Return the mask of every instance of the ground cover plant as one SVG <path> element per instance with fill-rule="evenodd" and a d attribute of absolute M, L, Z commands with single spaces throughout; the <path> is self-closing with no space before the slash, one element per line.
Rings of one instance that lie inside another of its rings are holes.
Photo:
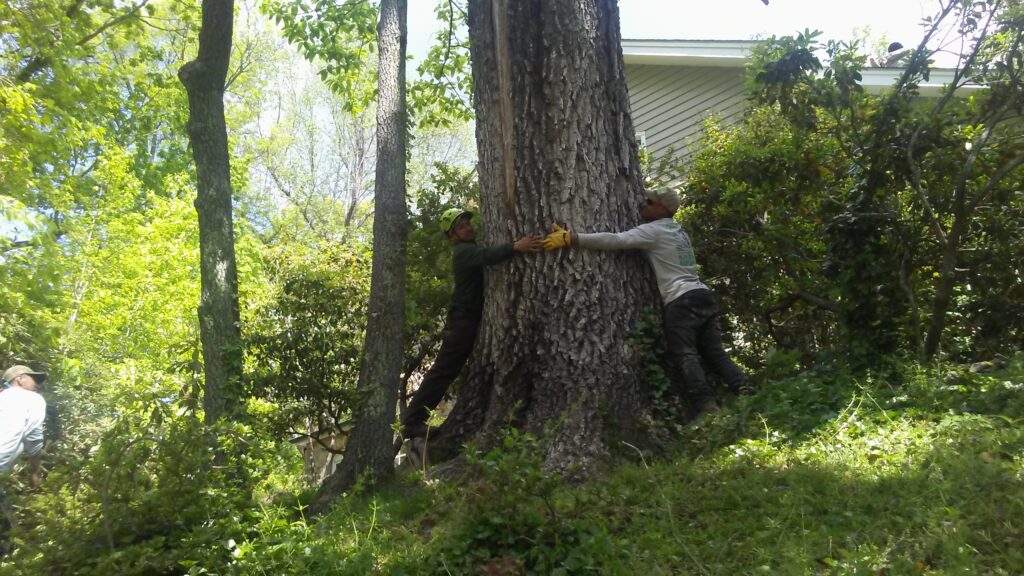
<path fill-rule="evenodd" d="M 469 451 L 464 476 L 443 481 L 423 477 L 422 471 L 408 470 L 392 483 L 371 492 L 360 486 L 340 499 L 333 511 L 316 522 L 303 515 L 303 493 L 281 497 L 161 545 L 165 565 L 154 565 L 150 542 L 128 547 L 98 563 L 83 557 L 75 573 L 315 574 L 1016 574 L 1024 570 L 1024 553 L 1018 544 L 1024 537 L 1024 355 L 1016 355 L 1004 369 L 973 374 L 967 366 L 906 364 L 887 376 L 854 376 L 839 368 L 823 367 L 765 381 L 757 395 L 732 399 L 715 419 L 684 432 L 658 451 L 623 445 L 613 467 L 598 480 L 570 485 L 544 470 L 539 439 L 511 430 L 500 447 L 487 453 Z M 45 573 L 55 541 L 29 543 L 2 572 L 12 574 Z"/>
<path fill-rule="evenodd" d="M 977 375 L 956 367 L 906 367 L 896 377 L 855 377 L 825 368 L 767 382 L 758 396 L 736 400 L 718 418 L 699 429 L 690 429 L 661 456 L 622 450 L 624 460 L 605 479 L 580 486 L 564 485 L 542 471 L 535 439 L 511 433 L 500 450 L 476 457 L 474 478 L 452 485 L 436 484 L 371 498 L 328 519 L 349 535 L 350 548 L 330 570 L 352 573 L 341 568 L 374 548 L 379 573 L 583 574 L 588 573 L 638 574 L 817 573 L 856 574 L 1019 573 L 1024 567 L 1024 553 L 1017 544 L 1024 535 L 1024 434 L 1020 425 L 1024 412 L 1024 357 L 1018 356 L 1008 370 Z M 359 535 L 377 531 L 377 544 L 359 545 Z"/>

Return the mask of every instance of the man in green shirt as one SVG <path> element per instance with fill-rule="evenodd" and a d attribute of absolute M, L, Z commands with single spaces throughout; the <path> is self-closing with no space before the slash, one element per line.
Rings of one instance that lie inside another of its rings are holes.
<path fill-rule="evenodd" d="M 515 242 L 492 246 L 481 246 L 475 243 L 476 233 L 471 220 L 472 212 L 459 209 L 451 209 L 442 214 L 440 221 L 441 230 L 452 243 L 452 264 L 454 287 L 440 351 L 411 400 L 402 419 L 402 435 L 407 445 L 407 453 L 413 464 L 419 467 L 422 463 L 429 412 L 437 407 L 451 383 L 456 379 L 472 351 L 481 320 L 484 300 L 484 267 L 504 262 L 517 253 L 540 252 L 543 248 L 543 235 L 527 235 Z"/>

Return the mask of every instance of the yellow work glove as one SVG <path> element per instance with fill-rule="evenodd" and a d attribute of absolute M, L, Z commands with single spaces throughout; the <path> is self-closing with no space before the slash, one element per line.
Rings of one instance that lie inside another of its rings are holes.
<path fill-rule="evenodd" d="M 544 249 L 549 251 L 568 247 L 572 245 L 572 234 L 571 230 L 562 228 L 559 224 L 555 223 L 552 228 L 552 232 L 546 236 L 543 242 Z"/>

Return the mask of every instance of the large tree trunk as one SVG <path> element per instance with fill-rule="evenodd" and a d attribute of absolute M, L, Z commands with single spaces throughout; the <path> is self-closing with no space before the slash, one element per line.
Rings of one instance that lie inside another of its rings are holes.
<path fill-rule="evenodd" d="M 469 21 L 475 93 L 484 243 L 506 242 L 524 234 L 549 228 L 553 221 L 563 221 L 579 232 L 626 230 L 638 224 L 642 185 L 621 56 L 618 14 L 616 0 L 470 0 Z M 488 270 L 484 319 L 468 377 L 454 409 L 436 439 L 441 452 L 474 435 L 483 446 L 491 445 L 510 423 L 544 438 L 548 468 L 565 473 L 588 473 L 606 454 L 609 443 L 630 433 L 642 419 L 646 402 L 636 355 L 628 340 L 642 308 L 658 306 L 648 265 L 637 253 L 567 251 L 518 258 Z"/>
<path fill-rule="evenodd" d="M 354 483 L 360 474 L 368 472 L 374 480 L 384 478 L 393 471 L 393 434 L 391 426 L 395 420 L 403 356 L 405 272 L 407 229 L 405 196 L 406 150 L 406 93 L 405 86 L 406 22 L 407 0 L 382 0 L 378 28 L 379 66 L 378 70 L 377 155 L 373 236 L 373 260 L 368 320 L 358 388 L 361 394 L 361 400 L 352 437 L 348 441 L 344 458 L 335 473 L 327 479 L 316 495 L 310 509 L 314 514 L 324 511 L 335 497 Z"/>
<path fill-rule="evenodd" d="M 204 409 L 207 424 L 233 413 L 240 404 L 241 396 L 239 390 L 242 371 L 242 351 L 239 322 L 238 287 L 233 235 L 232 196 L 227 135 L 224 114 L 223 96 L 231 49 L 233 21 L 233 0 L 204 0 L 202 4 L 202 20 L 197 58 L 180 69 L 178 75 L 188 94 L 190 115 L 187 126 L 197 172 L 197 197 L 195 203 L 199 222 L 201 270 L 201 298 L 199 315 L 205 378 Z"/>

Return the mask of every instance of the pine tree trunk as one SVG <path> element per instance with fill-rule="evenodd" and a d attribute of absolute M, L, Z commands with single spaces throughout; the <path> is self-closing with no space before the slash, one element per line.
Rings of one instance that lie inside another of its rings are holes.
<path fill-rule="evenodd" d="M 197 58 L 180 69 L 178 75 L 188 94 L 189 110 L 188 132 L 196 165 L 197 181 L 197 196 L 195 204 L 199 220 L 201 272 L 201 299 L 199 313 L 205 379 L 204 402 L 205 420 L 208 425 L 236 411 L 242 398 L 239 389 L 242 371 L 242 350 L 240 334 L 237 272 L 234 248 L 231 182 L 227 135 L 224 114 L 223 94 L 230 56 L 233 22 L 233 0 L 204 0 L 202 4 L 202 21 Z"/>
<path fill-rule="evenodd" d="M 393 472 L 393 433 L 391 425 L 395 422 L 403 356 L 405 274 L 405 259 L 408 236 L 405 197 L 406 151 L 406 110 L 405 63 L 407 28 L 407 0 L 382 0 L 378 30 L 379 66 L 378 70 L 377 155 L 374 207 L 373 250 L 369 315 L 358 387 L 361 397 L 353 433 L 346 446 L 345 456 L 335 472 L 327 479 L 314 498 L 311 508 L 313 514 L 325 511 L 334 498 L 353 484 L 361 474 L 368 473 L 374 480 L 386 477 Z"/>
<path fill-rule="evenodd" d="M 638 224 L 642 185 L 621 56 L 616 0 L 470 0 L 469 21 L 474 82 L 484 243 L 507 242 L 530 232 L 547 231 L 553 221 L 565 222 L 578 232 L 623 231 Z M 521 256 L 487 271 L 484 319 L 466 382 L 437 439 L 439 453 L 473 436 L 485 447 L 493 443 L 511 423 L 545 438 L 548 469 L 572 474 L 589 472 L 607 453 L 608 445 L 637 427 L 646 405 L 636 354 L 628 340 L 643 308 L 659 307 L 648 264 L 637 253 L 569 251 Z"/>

